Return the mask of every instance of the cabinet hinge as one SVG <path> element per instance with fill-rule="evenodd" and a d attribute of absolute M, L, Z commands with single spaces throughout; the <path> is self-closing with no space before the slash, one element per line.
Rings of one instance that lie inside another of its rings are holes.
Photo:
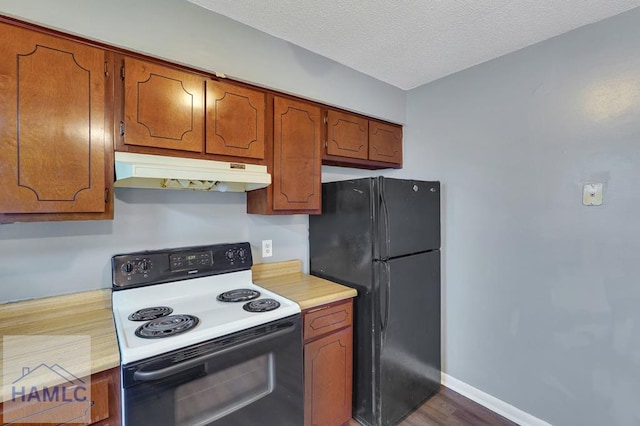
<path fill-rule="evenodd" d="M 121 80 L 124 80 L 125 78 L 125 69 L 123 64 L 120 69 L 120 76 Z"/>
<path fill-rule="evenodd" d="M 125 125 L 123 121 L 121 121 L 119 127 L 120 136 L 124 136 L 125 132 Z"/>
<path fill-rule="evenodd" d="M 108 63 L 106 60 L 104 63 L 104 73 L 107 78 L 109 75 L 108 67 Z"/>
<path fill-rule="evenodd" d="M 110 193 L 109 188 L 105 188 L 105 200 L 104 198 L 105 204 L 109 202 L 109 197 Z"/>

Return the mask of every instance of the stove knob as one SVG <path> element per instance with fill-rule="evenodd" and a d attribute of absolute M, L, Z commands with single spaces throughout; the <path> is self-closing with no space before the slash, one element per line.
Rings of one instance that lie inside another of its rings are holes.
<path fill-rule="evenodd" d="M 127 263 L 122 265 L 121 270 L 125 273 L 130 273 L 132 272 L 134 268 L 133 264 L 132 264 L 128 262 Z"/>
<path fill-rule="evenodd" d="M 226 258 L 229 260 L 233 260 L 234 258 L 234 254 L 233 250 L 228 250 L 225 254 Z"/>
<path fill-rule="evenodd" d="M 143 260 L 139 262 L 138 266 L 141 271 L 144 272 L 148 272 L 150 268 L 151 264 L 150 263 L 147 259 L 143 259 Z"/>
<path fill-rule="evenodd" d="M 243 248 L 239 248 L 237 252 L 238 256 L 241 260 L 244 260 L 246 257 L 246 250 Z"/>

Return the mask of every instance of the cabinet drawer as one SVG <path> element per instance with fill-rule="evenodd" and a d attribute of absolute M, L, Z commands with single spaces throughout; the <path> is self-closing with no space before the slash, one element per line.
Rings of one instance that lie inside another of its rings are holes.
<path fill-rule="evenodd" d="M 325 305 L 317 308 L 313 308 L 304 312 L 304 337 L 305 341 L 341 328 L 352 325 L 352 299 L 347 300 L 347 301 L 332 305 Z"/>

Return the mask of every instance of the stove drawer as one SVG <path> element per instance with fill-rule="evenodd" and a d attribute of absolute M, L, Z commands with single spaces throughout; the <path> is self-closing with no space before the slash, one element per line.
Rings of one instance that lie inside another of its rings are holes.
<path fill-rule="evenodd" d="M 326 305 L 316 308 L 312 308 L 304 312 L 304 340 L 307 341 L 323 335 L 352 325 L 352 304 L 350 298 L 349 300 L 337 302 L 333 304 Z"/>

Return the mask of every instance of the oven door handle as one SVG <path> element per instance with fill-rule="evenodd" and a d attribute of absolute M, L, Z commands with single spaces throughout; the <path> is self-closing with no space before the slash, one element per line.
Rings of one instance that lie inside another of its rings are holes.
<path fill-rule="evenodd" d="M 241 350 L 248 347 L 263 343 L 282 336 L 295 330 L 297 328 L 293 327 L 283 329 L 261 336 L 257 337 L 249 341 L 244 342 L 228 347 L 222 349 L 213 353 L 200 356 L 171 366 L 156 370 L 148 371 L 138 370 L 134 372 L 133 377 L 134 381 L 152 381 L 162 379 L 176 374 L 193 367 L 204 363 L 237 350 Z"/>

